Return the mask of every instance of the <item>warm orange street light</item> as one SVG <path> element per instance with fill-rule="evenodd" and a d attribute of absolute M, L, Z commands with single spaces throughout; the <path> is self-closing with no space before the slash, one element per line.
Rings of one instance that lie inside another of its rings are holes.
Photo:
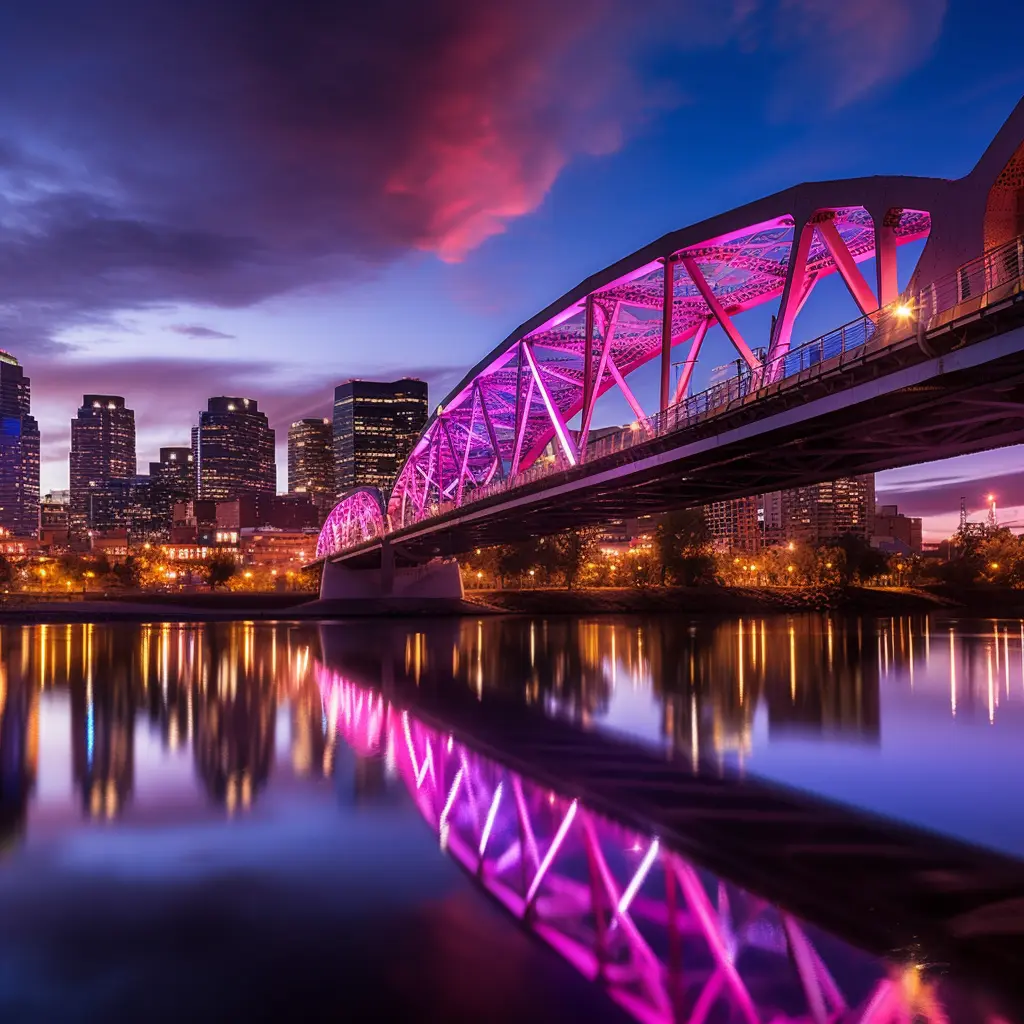
<path fill-rule="evenodd" d="M 998 570 L 999 568 L 999 563 L 997 562 L 992 562 L 989 567 L 993 570 Z"/>

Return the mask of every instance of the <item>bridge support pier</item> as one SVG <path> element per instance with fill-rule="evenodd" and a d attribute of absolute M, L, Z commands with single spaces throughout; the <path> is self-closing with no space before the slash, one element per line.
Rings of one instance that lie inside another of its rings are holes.
<path fill-rule="evenodd" d="M 320 590 L 320 600 L 363 600 L 386 599 L 401 601 L 462 600 L 464 594 L 458 562 L 454 559 L 435 559 L 423 565 L 411 567 L 395 567 L 389 544 L 382 556 L 382 568 L 351 568 L 339 562 L 325 561 L 323 568 Z"/>

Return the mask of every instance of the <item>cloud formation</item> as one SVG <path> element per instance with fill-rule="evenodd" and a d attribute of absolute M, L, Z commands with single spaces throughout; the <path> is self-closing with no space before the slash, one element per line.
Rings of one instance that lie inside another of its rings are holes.
<path fill-rule="evenodd" d="M 202 325 L 174 324 L 168 328 L 172 332 L 192 338 L 205 339 L 234 339 L 235 335 L 222 332 Z"/>
<path fill-rule="evenodd" d="M 946 0 L 877 0 L 846 6 L 807 0 L 654 0 L 640 9 L 625 0 L 433 0 L 386 0 L 355 6 L 324 0 L 151 0 L 146 5 L 123 0 L 42 0 L 30 5 L 7 5 L 0 19 L 0 168 L 0 333 L 35 339 L 85 317 L 166 302 L 241 307 L 285 291 L 367 273 L 414 247 L 453 261 L 539 205 L 564 166 L 577 155 L 613 150 L 636 123 L 680 94 L 644 77 L 650 48 L 760 46 L 808 79 L 806 59 L 830 61 L 825 91 L 836 85 L 835 103 L 847 102 L 926 53 L 940 28 Z"/>
<path fill-rule="evenodd" d="M 580 155 L 612 152 L 640 124 L 687 93 L 688 62 L 663 56 L 697 48 L 731 59 L 740 51 L 761 50 L 778 63 L 760 96 L 751 96 L 753 111 L 799 73 L 805 94 L 813 61 L 829 59 L 828 75 L 815 77 L 815 91 L 846 104 L 923 57 L 940 29 L 946 0 L 870 0 L 856 9 L 810 0 L 653 0 L 639 7 L 628 0 L 381 0 L 356 6 L 329 0 L 91 0 L 39 0 L 0 7 L 0 344 L 29 361 L 38 403 L 51 383 L 63 400 L 83 386 L 60 390 L 61 363 L 75 353 L 75 328 L 114 326 L 133 310 L 251 306 L 271 297 L 361 280 L 417 248 L 455 261 L 539 206 L 564 168 Z M 123 389 L 141 406 L 152 363 L 125 365 Z M 187 321 L 170 330 L 197 340 L 231 340 L 220 331 Z M 278 375 L 267 372 L 260 395 L 277 390 Z M 198 399 L 192 374 L 188 423 Z"/>

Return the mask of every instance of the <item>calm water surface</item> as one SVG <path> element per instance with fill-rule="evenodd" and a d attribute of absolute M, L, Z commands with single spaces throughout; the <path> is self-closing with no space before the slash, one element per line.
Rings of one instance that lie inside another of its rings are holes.
<path fill-rule="evenodd" d="M 754 775 L 1024 857 L 1024 625 L 1018 621 L 841 620 L 810 616 L 708 623 L 685 619 L 499 619 L 321 626 L 249 623 L 8 627 L 0 630 L 0 1021 L 214 1020 L 357 1019 L 496 1020 L 630 1019 L 598 989 L 529 935 L 467 876 L 428 827 L 393 748 L 369 749 L 341 726 L 337 696 L 327 700 L 326 679 L 376 691 L 446 690 L 484 702 L 511 697 L 577 724 L 678 753 L 715 771 Z"/>

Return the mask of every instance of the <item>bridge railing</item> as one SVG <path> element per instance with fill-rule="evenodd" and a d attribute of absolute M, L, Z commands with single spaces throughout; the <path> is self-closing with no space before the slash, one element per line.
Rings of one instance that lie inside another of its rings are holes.
<path fill-rule="evenodd" d="M 855 358 L 927 332 L 1020 291 L 1024 277 L 1024 239 L 1017 238 L 963 265 L 954 273 L 934 281 L 916 293 L 903 295 L 896 301 L 799 346 L 755 368 L 745 368 L 733 378 L 675 403 L 665 410 L 591 442 L 580 458 L 588 464 L 640 444 L 726 413 L 753 396 L 766 396 L 842 367 L 848 354 Z M 463 504 L 479 501 L 570 468 L 562 456 L 539 461 L 514 477 L 496 481 L 464 494 Z"/>

